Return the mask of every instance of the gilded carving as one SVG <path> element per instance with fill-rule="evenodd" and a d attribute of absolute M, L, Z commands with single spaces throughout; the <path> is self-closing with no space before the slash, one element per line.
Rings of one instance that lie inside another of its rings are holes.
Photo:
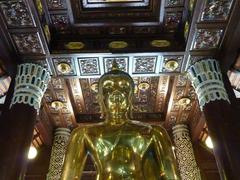
<path fill-rule="evenodd" d="M 67 114 L 71 113 L 67 103 L 63 103 L 63 107 L 62 107 L 61 111 L 63 114 Z"/>
<path fill-rule="evenodd" d="M 209 0 L 205 1 L 204 9 L 201 16 L 201 20 L 204 21 L 223 21 L 227 20 L 228 16 L 230 12 L 231 7 L 233 0 Z"/>
<path fill-rule="evenodd" d="M 221 38 L 223 34 L 223 30 L 219 29 L 198 29 L 196 33 L 196 35 L 195 40 L 193 45 L 193 49 L 202 49 L 217 48 L 219 45 Z"/>
<path fill-rule="evenodd" d="M 25 1 L 21 0 L 13 0 L 11 1 L 4 1 L 0 2 L 0 7 L 3 14 L 9 27 L 30 27 L 34 26 L 34 23 L 31 14 L 27 5 Z"/>
<path fill-rule="evenodd" d="M 134 68 L 133 69 L 133 73 L 155 73 L 156 64 L 157 60 L 157 57 L 155 56 L 144 56 L 146 57 L 142 56 L 144 57 L 134 57 L 133 64 Z"/>
<path fill-rule="evenodd" d="M 163 72 L 176 72 L 181 70 L 181 66 L 183 58 L 183 56 L 164 56 L 164 65 L 162 71 Z M 171 62 L 172 60 L 172 64 Z M 169 64 L 171 65 L 168 65 Z M 178 65 L 175 65 L 176 64 Z"/>
<path fill-rule="evenodd" d="M 64 91 L 56 91 L 56 96 L 59 101 L 63 102 L 67 102 L 67 98 Z"/>
<path fill-rule="evenodd" d="M 30 33 L 26 34 L 28 33 L 21 34 L 23 33 L 19 34 L 12 34 L 12 36 L 14 40 L 18 50 L 21 54 L 44 54 L 44 51 L 42 46 L 41 41 L 38 34 L 36 33 L 34 34 Z"/>
<path fill-rule="evenodd" d="M 73 61 L 71 57 L 59 57 L 55 58 L 52 58 L 53 63 L 56 71 L 57 75 L 75 75 L 76 73 L 75 67 Z M 63 64 L 69 65 L 69 69 L 66 68 L 68 67 L 63 66 L 62 69 L 60 65 L 62 64 L 65 65 Z"/>
<path fill-rule="evenodd" d="M 167 2 L 167 6 L 176 6 L 183 5 L 183 1 L 185 0 L 166 0 Z"/>
<path fill-rule="evenodd" d="M 48 0 L 48 8 L 51 9 L 66 9 L 66 0 Z"/>
<path fill-rule="evenodd" d="M 44 97 L 45 101 L 49 103 L 53 101 L 53 97 L 52 96 L 51 91 L 47 90 L 44 94 Z"/>
<path fill-rule="evenodd" d="M 188 77 L 185 75 L 180 75 L 177 77 L 177 81 L 176 86 L 186 86 L 187 80 L 188 82 Z"/>
<path fill-rule="evenodd" d="M 52 16 L 51 14 L 52 23 L 55 27 L 56 28 L 62 30 L 63 30 L 67 27 L 69 23 L 69 19 L 67 15 L 65 14 L 53 14 Z"/>
<path fill-rule="evenodd" d="M 165 25 L 167 29 L 176 30 L 178 27 L 181 21 L 182 17 L 182 12 L 166 12 L 165 19 Z"/>
<path fill-rule="evenodd" d="M 120 70 L 127 72 L 128 72 L 128 57 L 104 57 L 103 60 L 104 58 L 105 68 L 105 72 L 107 72 L 111 70 L 112 66 L 112 62 L 115 60 L 119 65 Z"/>
<path fill-rule="evenodd" d="M 80 69 L 80 74 L 84 76 L 89 75 L 98 75 L 100 74 L 99 65 L 99 60 L 98 58 L 94 58 L 89 57 L 85 58 L 78 58 Z"/>
<path fill-rule="evenodd" d="M 52 78 L 51 81 L 52 85 L 54 89 L 63 89 L 64 84 L 63 83 L 63 79 L 59 78 Z"/>
<path fill-rule="evenodd" d="M 99 113 L 100 111 L 99 106 L 97 102 L 96 95 L 96 91 L 94 91 L 91 89 L 91 85 L 95 83 L 98 79 L 80 79 L 80 83 L 81 85 L 83 98 L 85 106 L 85 111 L 89 113 Z"/>

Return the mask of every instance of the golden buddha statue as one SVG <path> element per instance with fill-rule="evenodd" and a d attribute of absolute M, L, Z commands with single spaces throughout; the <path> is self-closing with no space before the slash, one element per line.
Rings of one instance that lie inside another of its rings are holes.
<path fill-rule="evenodd" d="M 98 98 L 101 110 L 104 115 L 105 122 L 95 124 L 76 128 L 72 133 L 69 143 L 65 158 L 62 176 L 62 180 L 79 180 L 83 171 L 85 162 L 88 154 L 90 154 L 95 164 L 97 172 L 96 180 L 175 180 L 179 178 L 176 166 L 176 161 L 173 154 L 172 147 L 168 134 L 161 126 L 152 126 L 135 121 L 130 120 L 131 114 L 132 99 L 134 86 L 133 81 L 129 74 L 119 70 L 114 64 L 113 69 L 101 77 L 99 81 L 99 87 Z"/>

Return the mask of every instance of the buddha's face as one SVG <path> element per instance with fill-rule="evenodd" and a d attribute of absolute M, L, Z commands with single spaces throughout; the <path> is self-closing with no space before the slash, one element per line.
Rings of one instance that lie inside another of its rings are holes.
<path fill-rule="evenodd" d="M 132 94 L 132 87 L 131 80 L 126 76 L 114 76 L 108 75 L 102 79 L 101 84 L 99 88 L 102 88 L 100 92 L 99 96 L 103 96 L 101 97 L 102 103 L 100 104 L 104 105 L 105 111 L 107 114 L 118 115 L 124 114 L 128 111 L 129 107 L 129 98 Z"/>

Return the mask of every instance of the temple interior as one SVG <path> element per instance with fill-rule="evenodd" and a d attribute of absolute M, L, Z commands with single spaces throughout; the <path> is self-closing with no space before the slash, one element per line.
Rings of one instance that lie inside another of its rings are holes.
<path fill-rule="evenodd" d="M 64 155 L 70 134 L 75 128 L 103 121 L 101 117 L 100 108 L 97 98 L 98 90 L 98 80 L 103 74 L 111 70 L 113 62 L 116 62 L 121 70 L 128 73 L 134 80 L 133 119 L 142 122 L 152 125 L 160 125 L 166 129 L 172 141 L 172 147 L 178 163 L 181 179 L 186 180 L 239 180 L 240 175 L 235 175 L 240 166 L 240 120 L 240 0 L 82 0 L 0 0 L 0 146 L 0 165 L 0 179 L 7 180 L 15 180 L 20 177 L 26 180 L 58 180 L 63 166 Z M 41 88 L 37 88 L 24 84 L 17 85 L 22 77 L 31 79 L 31 74 L 34 70 L 29 70 L 34 64 L 45 69 L 51 79 L 42 82 Z M 92 157 L 88 155 L 81 179 L 86 180 L 96 179 L 96 169 Z M 38 153 L 34 159 L 28 159 L 26 155 L 30 146 Z M 182 138 L 186 141 L 177 140 L 179 131 L 172 130 L 183 124 Z M 18 99 L 21 95 L 25 97 L 28 92 L 33 99 Z M 193 177 L 196 170 L 200 173 L 197 177 Z M 21 76 L 25 67 L 26 74 Z M 26 89 L 20 92 L 21 86 Z M 35 100 L 40 102 L 34 105 Z M 38 93 L 33 93 L 37 89 Z"/>

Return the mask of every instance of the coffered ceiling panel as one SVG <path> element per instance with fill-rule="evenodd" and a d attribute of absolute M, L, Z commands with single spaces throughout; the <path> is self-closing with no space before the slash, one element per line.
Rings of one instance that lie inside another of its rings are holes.
<path fill-rule="evenodd" d="M 48 62 L 51 66 L 51 70 L 55 76 L 69 77 L 70 76 L 77 76 L 80 78 L 94 78 L 99 77 L 110 70 L 114 59 L 119 65 L 120 69 L 128 73 L 133 76 L 157 76 L 163 73 L 178 73 L 182 71 L 183 52 L 178 53 L 174 53 L 174 55 L 166 55 L 159 53 L 141 53 L 127 54 L 129 53 L 121 54 L 106 54 L 102 53 L 84 54 L 75 54 L 71 56 L 65 55 L 54 55 Z"/>
<path fill-rule="evenodd" d="M 152 0 L 79 0 L 83 5 L 84 8 L 98 8 L 115 7 L 121 7 L 125 6 L 132 7 L 132 6 L 139 7 L 139 6 L 142 7 L 148 6 L 149 4 Z"/>
<path fill-rule="evenodd" d="M 9 28 L 18 27 L 34 27 L 35 25 L 34 21 L 29 10 L 28 4 L 24 1 L 1 1 L 0 3 L 0 7 L 7 24 Z"/>
<path fill-rule="evenodd" d="M 113 22 L 113 17 L 115 20 L 117 19 L 122 22 L 135 22 L 136 19 L 143 18 L 142 20 L 153 21 L 157 21 L 159 18 L 159 13 L 161 5 L 161 1 L 159 0 L 124 0 L 115 1 L 117 0 L 110 1 L 80 0 L 71 0 L 71 5 L 74 21 L 75 24 L 89 21 L 94 23 L 99 22 L 103 22 L 102 20 L 104 19 L 104 23 Z"/>

